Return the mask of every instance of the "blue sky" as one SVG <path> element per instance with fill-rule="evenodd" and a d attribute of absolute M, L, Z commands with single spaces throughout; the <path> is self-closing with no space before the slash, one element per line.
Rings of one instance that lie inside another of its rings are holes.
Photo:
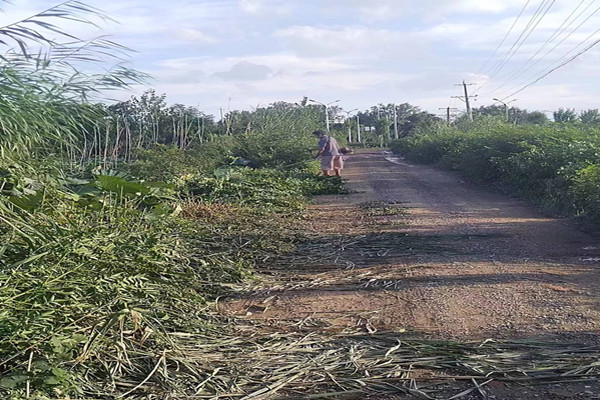
<path fill-rule="evenodd" d="M 593 14 L 600 6 L 593 0 L 445 0 L 194 0 L 91 0 L 87 3 L 102 9 L 118 21 L 102 23 L 101 29 L 73 25 L 72 29 L 83 38 L 102 34 L 137 51 L 131 57 L 132 66 L 153 75 L 154 80 L 148 85 L 167 95 L 167 101 L 196 105 L 207 112 L 217 115 L 219 109 L 247 109 L 280 100 L 298 102 L 304 95 L 326 103 L 340 98 L 343 109 L 365 108 L 376 103 L 410 103 L 438 114 L 440 107 L 464 107 L 458 99 L 451 100 L 449 96 L 461 94 L 455 84 L 464 80 L 479 84 L 471 87 L 479 96 L 475 106 L 493 103 L 492 97 L 504 98 L 549 69 L 551 64 L 577 47 L 600 37 L 595 31 L 600 25 L 600 12 Z M 529 89 L 515 95 L 515 105 L 523 108 L 546 110 L 568 107 L 579 109 L 598 108 L 600 45 Z M 491 80 L 486 82 L 539 7 L 549 6 L 548 12 L 519 49 Z M 14 0 L 1 19 L 5 23 L 55 4 L 52 0 Z M 483 67 L 526 3 L 525 11 L 494 58 Z M 565 29 L 535 56 L 537 51 L 558 28 Z M 120 93 L 118 97 L 127 98 L 131 93 Z M 521 68 L 526 74 L 513 76 Z"/>

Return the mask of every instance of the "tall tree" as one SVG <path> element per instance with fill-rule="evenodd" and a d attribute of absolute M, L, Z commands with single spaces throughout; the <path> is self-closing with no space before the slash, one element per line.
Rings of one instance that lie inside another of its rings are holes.
<path fill-rule="evenodd" d="M 501 105 L 491 105 L 489 106 L 483 106 L 473 109 L 474 119 L 484 116 L 491 117 L 495 117 L 499 120 L 517 124 L 535 124 L 540 125 L 548 122 L 546 115 L 538 111 L 531 112 L 527 110 L 516 107 L 510 107 L 508 110 L 508 121 L 507 118 L 507 110 Z"/>
<path fill-rule="evenodd" d="M 513 117 L 512 121 L 517 124 L 524 124 L 543 125 L 548 123 L 549 121 L 548 117 L 543 112 L 537 111 L 528 112 L 527 110 L 513 109 L 511 107 L 510 113 Z"/>
<path fill-rule="evenodd" d="M 568 109 L 559 108 L 558 110 L 553 112 L 554 121 L 558 123 L 571 123 L 576 122 L 578 118 L 576 113 L 574 109 Z"/>
<path fill-rule="evenodd" d="M 435 115 L 424 111 L 414 113 L 405 118 L 401 125 L 400 124 L 399 129 L 401 136 L 410 136 L 415 134 L 415 133 L 428 131 L 429 130 L 438 124 L 443 123 L 443 120 Z"/>
<path fill-rule="evenodd" d="M 582 111 L 579 116 L 580 121 L 584 124 L 593 125 L 600 125 L 600 112 L 596 109 L 590 109 L 588 110 Z"/>

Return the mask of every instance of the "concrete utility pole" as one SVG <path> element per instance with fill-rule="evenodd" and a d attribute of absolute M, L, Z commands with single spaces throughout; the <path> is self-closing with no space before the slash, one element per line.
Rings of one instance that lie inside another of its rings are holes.
<path fill-rule="evenodd" d="M 464 80 L 463 82 L 464 92 L 464 96 L 465 100 L 467 113 L 470 121 L 474 121 L 473 120 L 472 110 L 470 106 L 469 97 L 468 92 L 467 85 Z"/>
<path fill-rule="evenodd" d="M 350 120 L 350 113 L 355 112 L 353 111 L 358 111 L 358 109 L 354 109 L 349 111 L 345 111 L 343 112 L 347 114 L 347 118 L 346 122 L 348 122 L 348 139 L 348 143 L 352 143 L 352 136 L 350 123 L 348 121 Z M 358 136 L 358 140 L 360 141 L 360 136 Z"/>
<path fill-rule="evenodd" d="M 391 141 L 391 127 L 388 123 L 387 130 L 387 145 L 388 143 L 388 146 Z M 390 120 L 386 118 L 387 122 L 388 121 Z"/>
<path fill-rule="evenodd" d="M 505 112 L 505 116 L 506 122 L 509 122 L 509 111 L 508 104 L 512 102 L 517 101 L 517 99 L 514 99 L 508 102 L 505 102 L 499 99 L 495 98 L 491 99 L 494 100 L 503 104 L 504 106 Z"/>
<path fill-rule="evenodd" d="M 395 104 L 394 105 L 394 139 L 399 139 L 398 124 L 397 108 Z"/>
<path fill-rule="evenodd" d="M 448 125 L 452 124 L 451 123 L 451 119 L 452 115 L 451 112 L 456 111 L 458 110 L 455 108 L 447 107 L 445 108 L 438 108 L 441 110 L 446 110 L 446 120 Z"/>
<path fill-rule="evenodd" d="M 464 96 L 452 96 L 452 98 L 456 98 L 460 99 L 466 103 L 466 109 L 467 115 L 469 119 L 472 123 L 473 120 L 473 116 L 472 111 L 470 104 L 470 98 L 476 98 L 477 96 L 478 95 L 470 96 L 468 95 L 468 91 L 467 87 L 475 84 L 476 83 L 472 83 L 468 84 L 463 80 L 462 84 L 457 84 L 457 86 L 463 86 L 464 92 Z"/>
<path fill-rule="evenodd" d="M 361 142 L 361 135 L 360 122 L 359 115 L 358 112 L 356 116 L 357 130 L 357 140 L 360 144 Z"/>
<path fill-rule="evenodd" d="M 336 100 L 332 102 L 325 104 L 312 99 L 309 99 L 309 101 L 324 106 L 325 110 L 326 124 L 326 128 L 329 133 L 330 129 L 330 124 L 329 119 L 328 106 L 330 106 L 330 105 L 338 102 L 342 100 Z"/>

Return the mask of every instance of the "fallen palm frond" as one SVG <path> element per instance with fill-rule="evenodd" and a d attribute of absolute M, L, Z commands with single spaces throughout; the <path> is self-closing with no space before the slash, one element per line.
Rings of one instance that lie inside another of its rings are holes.
<path fill-rule="evenodd" d="M 339 397 L 358 398 L 367 394 L 398 393 L 413 394 L 417 399 L 458 398 L 474 391 L 483 391 L 485 385 L 492 381 L 518 385 L 557 382 L 576 382 L 597 380 L 600 375 L 600 346 L 594 346 L 526 341 L 491 341 L 459 343 L 455 342 L 406 339 L 399 333 L 384 333 L 376 335 L 359 335 L 340 337 L 329 337 L 317 334 L 278 334 L 242 337 L 171 334 L 173 342 L 178 344 L 179 351 L 157 355 L 157 362 L 165 361 L 163 378 L 187 383 L 186 398 L 226 399 L 321 398 Z M 156 391 L 155 383 L 151 386 L 139 385 L 140 394 L 150 389 Z"/>

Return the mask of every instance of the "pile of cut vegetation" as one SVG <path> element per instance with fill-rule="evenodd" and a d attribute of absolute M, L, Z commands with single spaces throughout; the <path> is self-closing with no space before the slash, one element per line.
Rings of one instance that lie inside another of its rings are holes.
<path fill-rule="evenodd" d="M 295 243 L 293 230 L 283 228 L 302 216 L 302 211 L 311 193 L 341 191 L 341 180 L 318 177 L 310 172 L 224 168 L 210 175 L 172 177 L 174 184 L 131 180 L 115 174 L 82 174 L 78 177 L 54 179 L 46 175 L 44 181 L 19 177 L 15 170 L 10 173 L 11 187 L 0 198 L 0 300 L 1 367 L 0 391 L 15 397 L 56 395 L 88 398 L 92 396 L 116 396 L 143 382 L 156 364 L 156 355 L 178 350 L 172 335 L 176 332 L 187 335 L 222 331 L 222 327 L 215 326 L 207 310 L 209 301 L 227 292 L 227 285 L 249 276 L 257 264 L 279 253 L 292 250 Z M 154 384 L 163 384 L 170 388 L 173 382 L 153 380 Z"/>

